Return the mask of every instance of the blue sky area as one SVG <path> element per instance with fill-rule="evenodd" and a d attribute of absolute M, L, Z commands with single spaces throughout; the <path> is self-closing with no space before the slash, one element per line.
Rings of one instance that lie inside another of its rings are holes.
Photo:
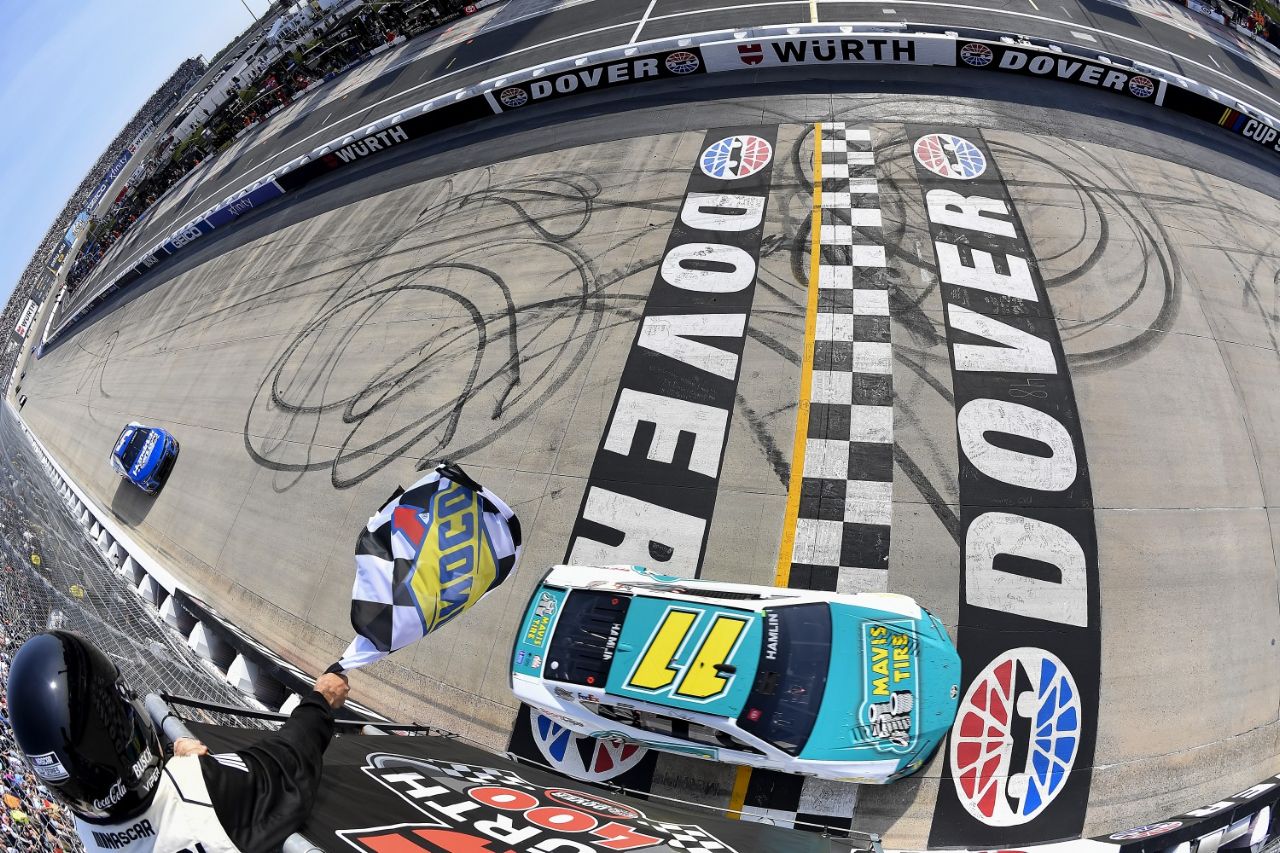
<path fill-rule="evenodd" d="M 185 58 L 202 54 L 207 60 L 251 23 L 250 14 L 239 0 L 0 0 L 0 132 L 0 306 L 6 301 L 37 244 L 93 162 L 151 94 Z M 269 0 L 246 0 L 257 16 L 266 10 Z"/>

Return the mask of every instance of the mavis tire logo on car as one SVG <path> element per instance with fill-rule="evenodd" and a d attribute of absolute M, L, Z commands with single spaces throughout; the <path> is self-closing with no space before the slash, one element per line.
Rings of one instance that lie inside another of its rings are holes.
<path fill-rule="evenodd" d="M 942 177 L 960 180 L 971 180 L 983 174 L 986 169 L 986 160 L 981 150 L 962 137 L 946 134 L 930 134 L 919 139 L 915 145 L 914 152 L 916 160 L 928 170 Z"/>
<path fill-rule="evenodd" d="M 990 64 L 994 58 L 994 54 L 991 48 L 986 45 L 978 43 L 969 43 L 960 48 L 960 58 L 966 64 L 973 67 L 984 67 Z"/>
<path fill-rule="evenodd" d="M 130 473 L 137 476 L 146 468 L 158 440 L 158 434 L 153 430 L 148 436 Z"/>
<path fill-rule="evenodd" d="M 720 140 L 705 149 L 700 159 L 701 169 L 708 177 L 725 180 L 734 180 L 747 177 L 760 171 L 771 161 L 773 154 L 772 147 L 768 141 L 760 137 L 751 135 L 735 135 Z"/>
<path fill-rule="evenodd" d="M 1055 656 L 1040 649 L 1025 647 L 1010 650 L 996 657 L 971 684 L 960 706 L 951 735 L 950 752 L 953 779 L 961 803 L 975 817 L 991 826 L 1010 826 L 1026 823 L 1042 813 L 1062 789 L 1071 770 L 1080 742 L 1081 712 L 1078 689 L 1067 667 Z M 1015 754 L 1026 755 L 1024 766 L 1011 766 Z"/>

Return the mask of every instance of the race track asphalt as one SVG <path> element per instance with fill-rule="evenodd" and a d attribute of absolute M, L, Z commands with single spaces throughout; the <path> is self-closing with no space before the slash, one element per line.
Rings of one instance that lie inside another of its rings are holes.
<path fill-rule="evenodd" d="M 81 485 L 222 612 L 311 672 L 327 667 L 347 643 L 352 550 L 358 528 L 387 495 L 441 457 L 454 459 L 518 510 L 527 536 L 524 569 L 468 616 L 354 680 L 356 694 L 387 715 L 438 724 L 503 750 L 517 712 L 506 681 L 516 616 L 543 568 L 563 559 L 655 274 L 707 129 L 749 125 L 777 135 L 756 284 L 701 576 L 771 584 L 787 532 L 788 495 L 805 358 L 815 122 L 869 130 L 885 247 L 893 394 L 892 537 L 884 588 L 916 597 L 962 638 L 988 624 L 959 600 L 964 563 L 959 531 L 979 505 L 955 441 L 960 381 L 951 370 L 948 321 L 914 144 L 928 128 L 958 129 L 983 140 L 1024 230 L 1047 297 L 1062 346 L 1073 395 L 1053 399 L 1056 415 L 1077 430 L 1092 490 L 1075 507 L 1096 535 L 1095 609 L 1081 642 L 1097 644 L 1093 672 L 1072 664 L 1078 683 L 1097 686 L 1093 759 L 1075 764 L 1072 778 L 1088 779 L 1083 832 L 1108 832 L 1210 802 L 1280 770 L 1280 693 L 1275 525 L 1280 458 L 1270 437 L 1277 419 L 1278 173 L 1246 160 L 1244 144 L 1205 127 L 1059 86 L 1047 108 L 1044 83 L 1012 79 L 998 97 L 921 69 L 889 81 L 858 71 L 756 77 L 750 85 L 662 84 L 623 100 L 594 96 L 508 121 L 489 121 L 406 147 L 314 186 L 198 248 L 118 300 L 28 368 L 25 419 Z M 942 753 L 917 775 L 892 786 L 825 789 L 804 801 L 904 848 L 936 840 L 935 808 L 949 787 Z M 105 461 L 113 438 L 128 419 L 165 425 L 181 439 L 184 454 L 164 492 L 150 500 L 118 481 Z M 733 768 L 686 760 L 652 770 L 651 790 L 723 806 L 735 795 Z M 764 817 L 781 795 L 753 780 L 745 804 Z M 1031 382 L 1018 388 L 1032 405 L 1043 389 Z"/>

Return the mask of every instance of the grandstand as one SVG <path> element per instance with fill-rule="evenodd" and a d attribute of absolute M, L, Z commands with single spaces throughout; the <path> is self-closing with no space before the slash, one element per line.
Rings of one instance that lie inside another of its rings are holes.
<path fill-rule="evenodd" d="M 45 263 L 71 223 L 83 208 L 92 190 L 107 172 L 119 153 L 131 143 L 148 124 L 158 125 L 180 100 L 206 72 L 207 65 L 201 56 L 184 60 L 155 91 L 105 148 L 51 224 L 20 277 L 0 316 L 0 323 L 5 330 L 12 330 L 28 299 L 42 294 L 51 282 Z M 1 366 L 6 373 L 11 367 L 12 354 L 6 354 Z"/>

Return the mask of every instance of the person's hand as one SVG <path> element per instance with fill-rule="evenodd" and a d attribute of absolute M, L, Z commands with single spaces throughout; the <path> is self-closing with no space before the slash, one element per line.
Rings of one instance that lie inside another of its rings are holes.
<path fill-rule="evenodd" d="M 209 754 L 208 748 L 201 742 L 193 738 L 179 738 L 174 743 L 174 755 L 178 757 L 185 756 L 197 756 Z"/>
<path fill-rule="evenodd" d="M 336 710 L 342 707 L 346 702 L 350 688 L 348 680 L 345 675 L 334 673 L 326 673 L 317 679 L 314 689 L 321 694 L 332 709 Z"/>

